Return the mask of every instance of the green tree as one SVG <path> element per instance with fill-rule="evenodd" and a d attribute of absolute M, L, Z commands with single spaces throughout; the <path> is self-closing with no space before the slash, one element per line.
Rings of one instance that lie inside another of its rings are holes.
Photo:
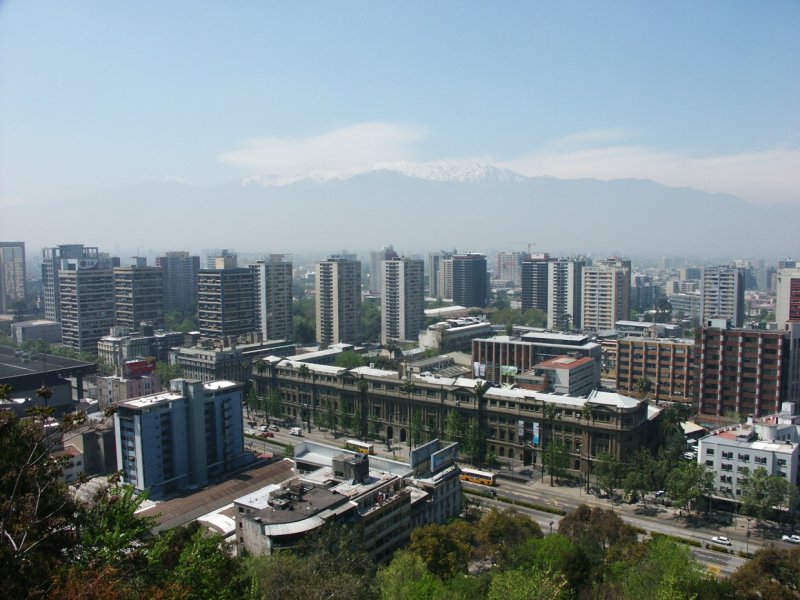
<path fill-rule="evenodd" d="M 595 471 L 600 488 L 611 496 L 620 485 L 624 472 L 624 468 L 619 459 L 604 450 L 598 454 L 596 462 Z"/>
<path fill-rule="evenodd" d="M 401 385 L 400 390 L 407 395 L 407 410 L 409 429 L 408 442 L 409 448 L 413 448 L 415 435 L 414 428 L 414 419 L 416 415 L 414 410 L 413 399 L 413 395 L 416 389 L 416 385 L 412 380 L 407 378 Z M 421 426 L 421 418 L 418 424 L 416 434 L 419 439 Z"/>
<path fill-rule="evenodd" d="M 362 303 L 361 318 L 361 329 L 363 341 L 375 343 L 380 342 L 381 334 L 381 315 L 379 303 L 367 301 Z"/>
<path fill-rule="evenodd" d="M 736 593 L 736 597 L 748 600 L 778 600 L 796 598 L 800 595 L 800 548 L 778 549 L 773 546 L 766 546 L 758 551 L 751 560 L 747 561 L 730 576 L 730 582 Z"/>
<path fill-rule="evenodd" d="M 412 530 L 411 535 L 411 541 L 408 549 L 423 560 L 428 570 L 442 580 L 447 580 L 460 573 L 466 572 L 467 561 L 471 554 L 471 547 L 461 539 L 454 530 L 445 525 L 432 524 Z"/>
<path fill-rule="evenodd" d="M 581 413 L 581 419 L 585 421 L 585 425 L 584 429 L 586 434 L 586 438 L 585 442 L 586 446 L 586 491 L 589 492 L 591 470 L 592 450 L 591 425 L 593 426 L 597 410 L 594 405 L 586 402 L 583 407 Z"/>
<path fill-rule="evenodd" d="M 423 437 L 424 425 L 422 411 L 420 410 L 415 410 L 411 419 L 410 436 L 413 441 L 413 445 L 419 446 L 423 441 Z"/>
<path fill-rule="evenodd" d="M 713 472 L 708 470 L 701 464 L 691 461 L 684 461 L 671 471 L 667 479 L 666 491 L 675 504 L 682 509 L 689 509 L 701 499 L 709 497 L 713 490 Z"/>
<path fill-rule="evenodd" d="M 266 406 L 267 412 L 270 417 L 280 419 L 283 415 L 283 407 L 280 393 L 275 388 L 269 392 L 266 401 Z"/>
<path fill-rule="evenodd" d="M 48 587 L 51 576 L 73 550 L 78 540 L 74 516 L 80 509 L 59 479 L 62 471 L 62 461 L 50 456 L 55 438 L 44 431 L 43 424 L 52 411 L 38 408 L 29 418 L 19 419 L 12 411 L 0 410 L 0 579 L 3 583 L 3 594 L 10 598 L 35 596 Z M 1 394 L 8 397 L 12 391 L 6 386 Z"/>
<path fill-rule="evenodd" d="M 182 369 L 180 365 L 176 364 L 171 364 L 167 362 L 160 361 L 156 363 L 156 372 L 159 376 L 162 382 L 162 385 L 169 386 L 169 381 L 182 377 Z"/>
<path fill-rule="evenodd" d="M 80 527 L 80 535 L 81 549 L 79 558 L 82 562 L 95 568 L 101 564 L 107 564 L 120 569 L 125 563 L 134 564 L 144 547 L 143 543 L 156 521 L 152 518 L 141 518 L 134 515 L 147 497 L 147 493 L 136 496 L 133 486 L 120 484 L 116 478 L 112 478 L 111 484 L 100 489 L 95 495 L 91 508 L 87 511 Z"/>
<path fill-rule="evenodd" d="M 569 598 L 570 594 L 563 576 L 542 570 L 535 569 L 516 569 L 497 573 L 493 576 L 487 598 L 491 600 L 557 600 Z"/>
<path fill-rule="evenodd" d="M 463 429 L 464 425 L 461 417 L 456 410 L 451 410 L 447 413 L 445 425 L 445 436 L 447 440 L 457 442 L 461 440 L 463 436 Z"/>
<path fill-rule="evenodd" d="M 639 395 L 645 396 L 649 393 L 652 388 L 652 382 L 648 377 L 643 375 L 637 380 L 636 384 L 636 388 Z"/>
<path fill-rule="evenodd" d="M 407 551 L 398 551 L 388 565 L 379 569 L 376 577 L 381 600 L 426 600 L 439 597 L 445 588 L 443 582 L 428 570 L 423 560 L 418 554 Z"/>
<path fill-rule="evenodd" d="M 550 424 L 550 435 L 547 441 L 547 445 L 545 449 L 545 454 L 548 455 L 549 461 L 548 462 L 550 470 L 550 486 L 553 487 L 553 480 L 556 456 L 556 452 L 550 451 L 550 447 L 555 439 L 554 429 L 555 420 L 560 418 L 561 414 L 557 407 L 554 403 L 545 403 L 543 406 L 543 414 L 546 420 L 548 420 Z"/>
<path fill-rule="evenodd" d="M 485 435 L 476 418 L 472 417 L 468 422 L 464 438 L 464 451 L 470 458 L 470 462 L 477 465 L 482 462 L 485 451 L 486 439 Z"/>
<path fill-rule="evenodd" d="M 543 534 L 539 525 L 526 515 L 522 515 L 511 510 L 499 511 L 494 507 L 482 516 L 475 530 L 475 539 L 479 546 L 480 552 L 484 557 L 491 558 L 494 562 L 503 567 L 513 561 L 513 557 L 518 548 L 532 538 L 541 538 Z"/>
<path fill-rule="evenodd" d="M 364 360 L 361 354 L 351 350 L 348 350 L 337 354 L 335 363 L 338 368 L 352 369 L 360 367 L 364 365 Z"/>
<path fill-rule="evenodd" d="M 560 574 L 565 578 L 568 584 L 568 589 L 573 590 L 579 596 L 581 589 L 590 583 L 591 566 L 583 550 L 565 535 L 557 533 L 542 538 L 534 537 L 529 539 L 515 550 L 510 566 L 514 568 L 529 567 Z"/>
<path fill-rule="evenodd" d="M 189 600 L 227 600 L 239 597 L 239 592 L 236 587 L 236 575 L 238 571 L 238 562 L 231 556 L 230 548 L 220 535 L 198 531 L 192 537 L 190 541 L 183 549 L 174 573 L 175 580 L 187 590 Z"/>
<path fill-rule="evenodd" d="M 566 474 L 566 469 L 569 463 L 569 455 L 566 447 L 561 439 L 552 439 L 545 450 L 545 457 L 550 471 L 551 487 L 553 484 L 553 477 L 560 481 Z"/>
<path fill-rule="evenodd" d="M 636 532 L 613 511 L 581 505 L 559 521 L 558 533 L 565 535 L 581 548 L 592 564 L 599 565 L 603 562 L 606 552 L 613 546 L 619 544 L 630 544 L 636 542 Z"/>
<path fill-rule="evenodd" d="M 298 342 L 303 344 L 312 343 L 316 340 L 316 325 L 315 304 L 314 299 L 309 297 L 296 300 L 293 304 L 293 327 L 294 339 Z"/>
<path fill-rule="evenodd" d="M 626 494 L 631 495 L 637 494 L 646 505 L 646 494 L 655 488 L 653 481 L 654 459 L 650 453 L 645 449 L 639 449 L 633 455 L 628 463 L 628 467 L 623 484 L 623 488 Z"/>

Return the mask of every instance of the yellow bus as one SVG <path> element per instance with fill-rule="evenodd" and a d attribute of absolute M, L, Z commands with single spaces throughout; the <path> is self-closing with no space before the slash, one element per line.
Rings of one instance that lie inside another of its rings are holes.
<path fill-rule="evenodd" d="M 370 443 L 363 442 L 356 440 L 351 439 L 346 441 L 345 446 L 346 449 L 357 452 L 367 455 L 374 455 L 374 445 Z"/>
<path fill-rule="evenodd" d="M 491 486 L 496 485 L 496 476 L 494 473 L 467 468 L 462 467 L 460 477 L 461 480 Z"/>

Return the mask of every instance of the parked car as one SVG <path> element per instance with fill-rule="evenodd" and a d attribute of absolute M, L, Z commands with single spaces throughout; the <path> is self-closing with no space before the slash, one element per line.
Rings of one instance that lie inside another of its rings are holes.
<path fill-rule="evenodd" d="M 793 544 L 800 544 L 800 535 L 794 534 L 790 535 L 784 535 L 782 536 L 782 540 Z"/>
<path fill-rule="evenodd" d="M 655 497 L 661 497 L 665 495 L 665 490 L 659 490 L 655 492 Z"/>
<path fill-rule="evenodd" d="M 279 427 L 277 425 L 273 424 L 272 424 L 267 428 L 271 431 L 279 431 Z"/>
<path fill-rule="evenodd" d="M 713 537 L 712 538 L 712 542 L 722 545 L 729 546 L 731 545 L 731 542 L 727 537 L 723 536 L 715 536 Z"/>

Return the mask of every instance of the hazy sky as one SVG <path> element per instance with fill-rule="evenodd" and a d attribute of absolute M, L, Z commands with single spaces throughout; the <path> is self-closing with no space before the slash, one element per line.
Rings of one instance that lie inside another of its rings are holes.
<path fill-rule="evenodd" d="M 510 168 L 524 175 L 609 178 L 636 177 L 736 194 L 754 203 L 800 202 L 800 3 L 795 0 L 612 2 L 332 2 L 28 1 L 0 2 L 0 206 L 58 201 L 102 188 L 173 178 L 205 186 L 255 177 L 278 182 L 314 171 L 361 169 L 370 164 L 398 161 L 488 164 Z"/>

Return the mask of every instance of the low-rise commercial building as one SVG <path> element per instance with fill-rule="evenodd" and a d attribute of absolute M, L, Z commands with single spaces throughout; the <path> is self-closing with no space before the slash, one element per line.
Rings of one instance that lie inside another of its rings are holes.
<path fill-rule="evenodd" d="M 456 319 L 451 319 L 430 325 L 419 334 L 419 344 L 421 348 L 434 350 L 440 353 L 456 351 L 470 351 L 473 340 L 490 335 L 493 330 L 491 323 L 477 317 L 463 317 Z"/>
<path fill-rule="evenodd" d="M 41 341 L 50 344 L 60 344 L 62 339 L 61 324 L 57 322 L 42 320 L 31 320 L 12 323 L 10 327 L 11 336 L 19 345 L 29 341 Z"/>
<path fill-rule="evenodd" d="M 517 375 L 515 381 L 519 387 L 542 392 L 568 395 L 574 397 L 587 396 L 594 390 L 599 388 L 600 382 L 594 359 L 589 357 L 578 358 L 567 356 L 562 356 L 539 363 L 530 371 Z"/>
<path fill-rule="evenodd" d="M 368 421 L 376 436 L 402 443 L 409 443 L 412 419 L 421 425 L 420 435 L 424 439 L 444 437 L 448 415 L 454 412 L 463 424 L 476 419 L 484 431 L 487 451 L 504 462 L 542 465 L 542 451 L 552 439 L 560 439 L 567 447 L 571 469 L 585 473 L 587 460 L 592 461 L 600 451 L 607 451 L 624 462 L 636 450 L 653 441 L 649 425 L 659 412 L 642 401 L 614 393 L 594 391 L 587 397 L 576 397 L 501 387 L 491 387 L 479 398 L 475 387 L 484 380 L 415 375 L 403 378 L 400 373 L 365 367 L 351 369 L 301 363 L 270 356 L 262 361 L 266 365 L 263 373 L 253 374 L 259 394 L 265 396 L 274 391 L 280 395 L 284 413 L 292 418 L 315 423 L 328 413 L 346 414 L 353 423 Z M 580 416 L 586 405 L 592 405 L 593 418 L 587 421 Z M 548 405 L 554 405 L 557 417 L 550 419 Z M 308 371 L 301 373 L 300 368 L 304 364 Z M 589 458 L 586 449 L 591 443 Z"/>
<path fill-rule="evenodd" d="M 749 475 L 761 467 L 770 475 L 783 477 L 794 487 L 798 482 L 798 474 L 800 447 L 800 418 L 787 413 L 779 413 L 761 418 L 750 418 L 746 424 L 716 431 L 700 439 L 698 449 L 698 461 L 714 472 L 714 481 L 715 493 L 720 496 L 740 500 L 742 493 L 742 487 Z"/>

